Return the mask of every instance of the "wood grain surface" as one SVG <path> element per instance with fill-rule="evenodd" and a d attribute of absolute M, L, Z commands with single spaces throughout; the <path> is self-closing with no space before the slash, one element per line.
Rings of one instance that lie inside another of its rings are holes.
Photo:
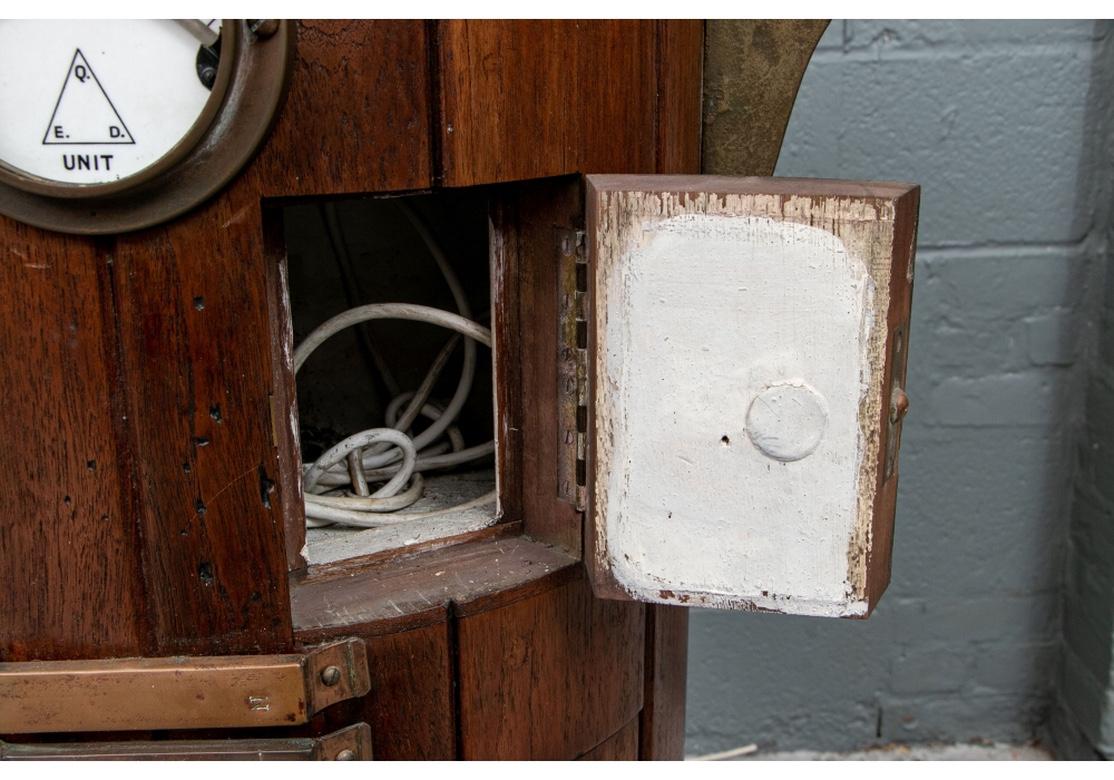
<path fill-rule="evenodd" d="M 367 646 L 371 689 L 368 696 L 334 706 L 314 719 L 312 734 L 325 734 L 355 722 L 366 722 L 372 727 L 374 756 L 378 760 L 452 760 L 458 756 L 453 666 L 455 649 L 451 622 L 446 621 L 385 635 L 362 634 L 359 626 L 345 625 L 342 630 L 307 631 L 299 634 L 297 639 L 306 644 L 316 644 L 338 636 L 360 636 Z"/>
<path fill-rule="evenodd" d="M 101 654 L 138 654 L 148 649 L 139 550 L 129 492 L 131 463 L 120 400 L 121 378 L 117 354 L 115 315 L 111 293 L 112 257 L 105 243 L 47 233 L 0 217 L 0 361 L 0 391 L 4 412 L 0 417 L 0 463 L 4 476 L 0 483 L 4 511 L 0 521 L 0 660 L 60 659 Z"/>
<path fill-rule="evenodd" d="M 0 613 L 4 659 L 96 656 L 103 653 L 242 652 L 283 649 L 291 642 L 285 563 L 276 566 L 275 553 L 282 551 L 284 510 L 275 484 L 290 472 L 291 460 L 277 461 L 271 423 L 271 351 L 259 348 L 270 334 L 260 196 L 422 188 L 430 185 L 427 37 L 424 22 L 303 22 L 291 92 L 269 142 L 254 163 L 219 198 L 160 228 L 100 241 L 39 232 L 0 218 L 6 262 L 4 346 L 32 359 L 6 363 L 2 379 L 10 440 L 25 442 L 25 454 L 9 471 L 20 478 L 3 483 L 11 495 L 3 555 L 11 576 L 3 590 L 12 607 Z"/>
<path fill-rule="evenodd" d="M 324 714 L 314 728 L 367 720 L 380 758 L 631 756 L 644 696 L 664 696 L 644 683 L 647 652 L 667 652 L 661 641 L 648 642 L 645 607 L 594 600 L 580 564 L 580 516 L 555 496 L 555 230 L 583 227 L 578 179 L 520 186 L 495 200 L 503 232 L 505 285 L 493 297 L 517 335 L 499 355 L 502 402 L 521 411 L 501 445 L 504 474 L 528 488 L 507 497 L 523 539 L 499 535 L 288 581 L 303 539 L 295 440 L 289 427 L 294 381 L 281 344 L 288 325 L 281 304 L 281 242 L 264 212 L 280 198 L 409 191 L 593 171 L 692 170 L 699 149 L 699 22 L 307 22 L 299 24 L 298 54 L 289 94 L 268 140 L 249 166 L 219 195 L 178 220 L 144 232 L 97 240 L 49 234 L 0 218 L 1 347 L 11 358 L 0 365 L 5 437 L 3 494 L 8 510 L 1 524 L 0 657 L 6 661 L 127 655 L 279 651 L 337 636 L 364 636 L 372 662 L 372 694 Z"/>
<path fill-rule="evenodd" d="M 518 385 L 507 391 L 520 399 L 519 425 L 507 432 L 507 449 L 516 455 L 522 485 L 521 508 L 525 534 L 580 555 L 582 517 L 573 505 L 558 498 L 558 446 L 562 446 L 558 410 L 558 296 L 559 230 L 574 231 L 582 226 L 583 199 L 579 178 L 567 177 L 562 179 L 523 183 L 494 193 L 492 203 L 493 233 L 499 237 L 493 244 L 493 255 L 503 283 L 515 291 L 513 318 L 519 329 L 514 339 L 519 346 L 515 375 Z"/>
<path fill-rule="evenodd" d="M 462 618 L 458 623 L 461 757 L 467 759 L 560 759 L 584 754 L 636 716 L 642 705 L 644 605 L 596 600 L 583 574 L 570 582 L 505 607 Z"/>
<path fill-rule="evenodd" d="M 479 612 L 516 600 L 572 577 L 578 569 L 577 559 L 554 547 L 518 535 L 506 538 L 480 539 L 461 544 L 399 557 L 361 570 L 338 570 L 311 579 L 295 579 L 292 594 L 293 623 L 299 632 L 343 631 L 345 626 L 373 626 L 362 631 L 385 634 L 448 620 L 449 609 L 460 615 Z"/>
<path fill-rule="evenodd" d="M 298 56 L 285 106 L 255 165 L 260 172 L 261 194 L 268 196 L 299 196 L 421 189 L 432 184 L 432 160 L 428 23 L 418 21 L 366 20 L 301 20 L 298 31 Z"/>
<path fill-rule="evenodd" d="M 661 605 L 647 605 L 644 705 L 641 715 L 639 738 L 640 744 L 639 755 L 642 760 L 682 760 L 684 756 L 685 717 L 689 612 L 685 607 Z"/>
<path fill-rule="evenodd" d="M 455 21 L 438 23 L 436 46 L 441 77 L 438 109 L 442 182 L 449 187 L 577 173 L 618 172 L 642 173 L 689 170 L 699 154 L 699 84 L 703 23 L 627 20 L 565 21 Z"/>
<path fill-rule="evenodd" d="M 657 159 L 655 172 L 663 174 L 699 173 L 701 165 L 702 118 L 701 109 L 702 90 L 693 86 L 701 82 L 703 69 L 704 22 L 700 20 L 657 21 L 658 55 Z"/>
<path fill-rule="evenodd" d="M 581 756 L 576 760 L 589 761 L 632 761 L 640 758 L 639 749 L 639 719 L 634 719 L 600 744 Z"/>
<path fill-rule="evenodd" d="M 158 653 L 222 653 L 282 650 L 291 644 L 282 525 L 283 507 L 269 488 L 277 471 L 270 416 L 271 351 L 260 348 L 260 337 L 268 333 L 268 308 L 261 245 L 259 200 L 248 180 L 241 179 L 223 198 L 179 221 L 117 239 L 114 251 L 118 327 L 127 399 L 127 422 L 135 449 L 136 487 L 150 616 Z"/>

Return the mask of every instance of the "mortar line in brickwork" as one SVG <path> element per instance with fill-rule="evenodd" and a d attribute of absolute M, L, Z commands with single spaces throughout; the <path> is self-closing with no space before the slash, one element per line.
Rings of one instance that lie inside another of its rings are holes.
<path fill-rule="evenodd" d="M 976 244 L 934 245 L 918 245 L 917 250 L 917 258 L 922 260 L 934 257 L 953 257 L 957 256 L 999 258 L 1005 253 L 1015 253 L 1022 257 L 1062 256 L 1066 253 L 1081 254 L 1101 249 L 1100 238 L 1096 235 L 1094 239 L 1089 235 L 1078 241 L 1058 243 L 1004 243 L 980 242 Z"/>
<path fill-rule="evenodd" d="M 1061 59 L 1067 50 L 1077 47 L 1089 53 L 1105 39 L 1103 37 L 1073 38 L 1045 43 L 1031 43 L 1022 41 L 985 43 L 974 41 L 962 44 L 949 43 L 934 45 L 921 42 L 906 47 L 880 46 L 873 42 L 854 48 L 826 48 L 816 50 L 810 61 L 809 66 L 843 63 L 877 63 L 889 61 L 933 60 L 937 61 L 1000 58 L 1037 58 L 1053 56 Z"/>

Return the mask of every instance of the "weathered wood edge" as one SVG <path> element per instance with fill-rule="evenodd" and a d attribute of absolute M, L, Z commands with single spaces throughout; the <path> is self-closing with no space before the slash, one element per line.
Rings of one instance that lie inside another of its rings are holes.
<path fill-rule="evenodd" d="M 920 187 L 912 187 L 895 201 L 892 256 L 893 262 L 890 284 L 890 305 L 887 315 L 886 354 L 892 354 L 895 335 L 900 328 L 903 332 L 905 341 L 903 365 L 896 367 L 887 359 L 882 388 L 894 387 L 893 370 L 901 371 L 898 383 L 904 389 L 907 376 L 911 317 L 920 194 Z M 892 565 L 892 551 L 896 519 L 896 504 L 900 454 L 900 449 L 891 476 L 886 479 L 884 464 L 878 470 L 871 530 L 872 543 L 868 552 L 866 590 L 867 612 L 862 618 L 870 617 L 889 584 Z M 879 451 L 884 460 L 887 445 L 887 422 L 891 413 L 892 397 L 884 392 L 879 421 L 881 436 Z M 900 421 L 894 432 L 900 442 Z"/>
<path fill-rule="evenodd" d="M 376 635 L 394 633 L 447 620 L 450 606 L 456 615 L 465 616 L 497 608 L 556 586 L 575 575 L 580 561 L 556 547 L 519 536 L 481 540 L 395 558 L 374 568 L 337 572 L 331 577 L 292 581 L 292 612 L 295 635 L 304 642 L 307 635 L 317 639 L 345 634 L 358 627 L 361 634 Z"/>

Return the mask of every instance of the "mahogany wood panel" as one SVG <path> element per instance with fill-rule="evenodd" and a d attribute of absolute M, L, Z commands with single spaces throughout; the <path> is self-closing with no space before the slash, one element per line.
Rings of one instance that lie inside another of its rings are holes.
<path fill-rule="evenodd" d="M 498 498 L 502 520 L 522 520 L 525 496 L 522 466 L 524 453 L 523 440 L 523 417 L 531 406 L 523 392 L 524 346 L 522 342 L 521 309 L 518 268 L 517 243 L 512 232 L 498 223 L 499 206 L 505 199 L 496 193 L 489 205 L 489 254 L 491 267 L 492 348 L 495 402 L 495 431 Z"/>
<path fill-rule="evenodd" d="M 455 649 L 451 642 L 451 626 L 443 623 L 425 629 L 368 639 L 369 661 L 372 678 L 372 691 L 365 699 L 364 718 L 373 728 L 373 733 L 382 735 L 376 750 L 378 759 L 436 760 L 455 758 L 457 754 L 454 699 L 453 656 Z"/>
<path fill-rule="evenodd" d="M 576 579 L 503 608 L 459 619 L 458 632 L 461 759 L 565 759 L 587 752 L 636 716 L 642 705 L 644 607 L 640 604 L 595 600 L 580 565 Z"/>
<path fill-rule="evenodd" d="M 430 83 L 427 23 L 418 21 L 364 20 L 303 20 L 299 23 L 296 65 L 284 108 L 255 165 L 261 173 L 264 195 L 308 195 L 353 193 L 427 188 L 431 183 Z"/>
<path fill-rule="evenodd" d="M 185 217 L 154 230 L 100 242 L 33 231 L 6 220 L 0 224 L 6 254 L 3 342 L 10 355 L 27 355 L 1 376 L 9 440 L 24 442 L 20 462 L 10 464 L 3 552 L 8 572 L 3 593 L 12 605 L 0 615 L 5 658 L 46 658 L 109 654 L 278 650 L 290 644 L 290 627 L 284 564 L 274 565 L 283 544 L 283 507 L 271 424 L 272 364 L 266 347 L 269 320 L 259 203 L 262 196 L 422 188 L 430 185 L 428 40 L 423 22 L 309 22 L 302 24 L 291 93 L 261 154 L 224 194 Z"/>
<path fill-rule="evenodd" d="M 567 108 L 553 107 L 564 116 L 563 121 L 554 113 L 553 120 L 569 128 L 575 151 L 568 172 L 592 172 L 605 170 L 652 171 L 656 169 L 659 107 L 658 101 L 660 54 L 657 37 L 659 23 L 645 20 L 592 20 L 578 23 L 569 21 L 578 34 L 574 44 L 576 70 L 573 99 Z"/>
<path fill-rule="evenodd" d="M 657 21 L 658 55 L 657 159 L 655 173 L 695 173 L 700 172 L 702 123 L 702 92 L 701 88 L 705 23 L 701 20 Z"/>
<path fill-rule="evenodd" d="M 599 745 L 581 756 L 576 760 L 589 761 L 631 761 L 639 759 L 639 721 L 637 717 L 627 724 L 615 734 Z"/>
<path fill-rule="evenodd" d="M 149 604 L 158 653 L 229 653 L 284 649 L 291 642 L 280 499 L 270 488 L 277 470 L 270 418 L 271 354 L 260 342 L 269 334 L 267 292 L 262 256 L 260 202 L 250 177 L 241 179 L 226 195 L 205 208 L 168 225 L 118 238 L 115 250 L 115 285 L 129 424 L 134 433 L 136 478 Z"/>
<path fill-rule="evenodd" d="M 4 412 L 0 417 L 0 499 L 4 508 L 0 521 L 0 555 L 3 572 L 0 589 L 0 660 L 62 659 L 109 654 L 138 654 L 146 648 L 146 635 L 138 547 L 126 489 L 130 465 L 118 401 L 119 374 L 111 296 L 103 293 L 109 288 L 113 262 L 103 243 L 51 234 L 0 217 L 0 367 L 0 393 Z"/>
<path fill-rule="evenodd" d="M 443 184 L 457 186 L 552 176 L 577 172 L 652 172 L 657 156 L 658 67 L 657 22 L 628 20 L 612 21 L 451 21 L 438 22 L 436 47 L 440 71 L 439 94 L 439 136 Z"/>
<path fill-rule="evenodd" d="M 494 194 L 492 208 L 493 232 L 499 237 L 492 247 L 503 284 L 514 290 L 517 311 L 506 319 L 520 328 L 514 338 L 520 352 L 512 358 L 519 366 L 512 378 L 520 384 L 505 391 L 521 399 L 518 430 L 507 430 L 507 450 L 517 453 L 522 485 L 529 486 L 521 495 L 524 530 L 530 537 L 554 544 L 579 556 L 581 545 L 581 516 L 573 505 L 558 498 L 558 448 L 561 444 L 558 408 L 558 314 L 559 230 L 574 230 L 582 225 L 583 201 L 579 179 L 572 177 L 557 180 L 524 183 Z"/>
<path fill-rule="evenodd" d="M 644 705 L 641 715 L 639 757 L 644 760 L 682 760 L 684 755 L 684 735 L 687 671 L 688 607 L 647 605 L 646 647 Z"/>
<path fill-rule="evenodd" d="M 372 724 L 375 757 L 395 759 L 494 758 L 569 758 L 598 750 L 604 756 L 633 759 L 638 756 L 638 712 L 642 704 L 643 605 L 598 601 L 592 597 L 580 564 L 567 565 L 558 577 L 541 576 L 525 582 L 509 583 L 496 593 L 487 593 L 482 575 L 496 565 L 492 558 L 472 565 L 445 559 L 426 574 L 458 580 L 456 596 L 438 606 L 439 620 L 419 625 L 386 619 L 366 578 L 332 583 L 337 600 L 317 604 L 315 616 L 306 615 L 307 603 L 302 603 L 295 637 L 306 646 L 345 636 L 360 636 L 368 645 L 372 689 L 365 699 L 338 705 L 315 719 L 312 733 L 322 734 L 359 719 Z M 544 555 L 544 546 L 532 542 L 534 555 Z"/>
<path fill-rule="evenodd" d="M 277 457 L 271 419 L 272 353 L 259 345 L 270 333 L 271 314 L 260 202 L 261 196 L 424 187 L 429 183 L 426 29 L 422 23 L 324 23 L 302 24 L 292 89 L 275 130 L 258 159 L 221 198 L 169 225 L 118 239 L 115 251 L 120 344 L 127 390 L 128 417 L 136 450 L 136 479 L 152 626 L 158 652 L 240 652 L 281 649 L 290 643 L 290 624 L 282 529 L 295 463 Z"/>

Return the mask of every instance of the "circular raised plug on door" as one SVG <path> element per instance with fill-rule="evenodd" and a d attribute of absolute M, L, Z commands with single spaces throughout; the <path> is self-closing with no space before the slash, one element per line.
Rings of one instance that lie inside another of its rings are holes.
<path fill-rule="evenodd" d="M 747 413 L 747 430 L 749 438 L 757 449 L 770 458 L 784 462 L 801 460 L 809 455 L 817 448 L 826 430 L 828 418 L 827 403 L 822 395 L 803 382 L 785 382 L 770 385 L 754 398 Z"/>

